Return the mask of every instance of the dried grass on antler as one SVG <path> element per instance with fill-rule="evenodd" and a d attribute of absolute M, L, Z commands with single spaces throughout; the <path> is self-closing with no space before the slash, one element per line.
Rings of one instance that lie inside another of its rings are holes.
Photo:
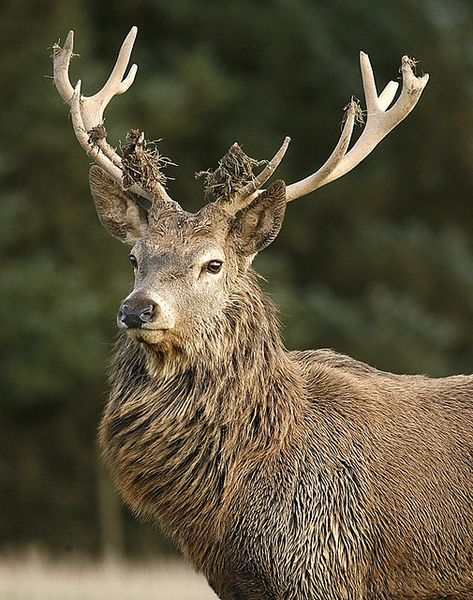
<path fill-rule="evenodd" d="M 245 186 L 249 183 L 255 181 L 256 177 L 253 172 L 254 168 L 269 163 L 265 160 L 259 161 L 245 154 L 238 144 L 234 143 L 219 162 L 217 168 L 213 171 L 209 170 L 196 173 L 196 178 L 200 178 L 204 179 L 204 192 L 207 199 L 211 201 L 228 201 Z"/>

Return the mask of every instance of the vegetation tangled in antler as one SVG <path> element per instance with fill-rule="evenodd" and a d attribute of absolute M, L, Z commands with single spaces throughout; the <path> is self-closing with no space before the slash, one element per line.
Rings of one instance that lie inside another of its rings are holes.
<path fill-rule="evenodd" d="M 217 168 L 213 171 L 209 170 L 200 172 L 196 174 L 196 178 L 204 178 L 204 191 L 206 199 L 210 201 L 223 200 L 230 200 L 234 194 L 238 192 L 246 185 L 254 181 L 255 177 L 252 169 L 267 163 L 265 160 L 259 161 L 246 155 L 241 148 L 238 143 L 234 143 L 219 162 Z"/>
<path fill-rule="evenodd" d="M 127 135 L 129 143 L 122 147 L 122 161 L 123 179 L 122 183 L 124 189 L 129 189 L 133 184 L 137 184 L 143 188 L 150 191 L 156 189 L 156 184 L 160 184 L 164 187 L 168 179 L 163 172 L 163 168 L 174 164 L 170 159 L 160 154 L 157 147 L 158 141 L 149 141 L 145 139 L 144 133 L 137 129 L 131 129 Z"/>

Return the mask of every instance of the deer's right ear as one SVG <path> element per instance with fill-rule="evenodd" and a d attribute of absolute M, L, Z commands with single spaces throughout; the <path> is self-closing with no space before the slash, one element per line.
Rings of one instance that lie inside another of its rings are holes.
<path fill-rule="evenodd" d="M 145 235 L 148 227 L 146 213 L 132 198 L 126 191 L 98 166 L 92 166 L 89 175 L 90 188 L 95 204 L 98 217 L 102 224 L 109 233 L 124 243 L 132 245 L 140 238 Z"/>

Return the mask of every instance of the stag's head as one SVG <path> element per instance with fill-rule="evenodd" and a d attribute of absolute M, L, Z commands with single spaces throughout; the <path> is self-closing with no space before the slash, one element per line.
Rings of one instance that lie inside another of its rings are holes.
<path fill-rule="evenodd" d="M 157 345 L 166 340 L 183 341 L 192 332 L 198 336 L 207 336 L 214 323 L 222 319 L 248 288 L 250 268 L 254 256 L 273 241 L 281 228 L 287 202 L 299 198 L 340 177 L 356 166 L 415 106 L 428 80 L 428 74 L 418 79 L 411 70 L 413 62 L 407 56 L 402 59 L 403 86 L 398 99 L 392 104 L 399 84 L 390 81 L 381 94 L 377 94 L 373 73 L 367 54 L 359 53 L 367 108 L 367 122 L 361 135 L 349 151 L 349 145 L 355 121 L 362 112 L 353 100 L 347 107 L 343 129 L 337 145 L 324 165 L 312 175 L 288 186 L 281 180 L 263 188 L 285 155 L 290 139 L 286 138 L 278 151 L 257 176 L 252 173 L 253 162 L 234 144 L 215 172 L 207 174 L 208 192 L 212 200 L 195 214 L 184 211 L 167 193 L 160 169 L 160 158 L 156 151 L 147 153 L 145 137 L 137 131 L 121 157 L 107 141 L 103 120 L 103 111 L 113 96 L 125 92 L 133 82 L 137 69 L 135 64 L 124 78 L 137 30 L 133 27 L 122 45 L 115 67 L 103 88 L 92 97 L 81 96 L 81 81 L 73 87 L 69 80 L 68 71 L 73 49 L 73 32 L 69 33 L 63 48 L 54 46 L 54 78 L 56 86 L 64 101 L 70 105 L 74 131 L 81 145 L 97 164 L 90 170 L 90 184 L 99 219 L 112 235 L 132 247 L 130 259 L 135 271 L 134 289 L 122 303 L 117 317 L 118 326 L 128 330 L 137 340 Z"/>
<path fill-rule="evenodd" d="M 184 211 L 175 202 L 160 198 L 153 201 L 148 211 L 143 210 L 127 192 L 99 167 L 93 166 L 90 173 L 91 190 L 101 222 L 112 235 L 132 246 L 129 257 L 135 272 L 134 288 L 120 306 L 117 321 L 119 327 L 129 329 L 131 335 L 142 341 L 155 344 L 167 337 L 175 342 L 204 337 L 208 331 L 214 329 L 212 323 L 224 317 L 227 307 L 235 301 L 235 295 L 242 290 L 241 278 L 245 276 L 255 254 L 270 243 L 278 233 L 282 223 L 286 204 L 284 183 L 279 181 L 273 184 L 241 211 L 231 202 L 218 200 L 208 204 L 195 214 Z"/>

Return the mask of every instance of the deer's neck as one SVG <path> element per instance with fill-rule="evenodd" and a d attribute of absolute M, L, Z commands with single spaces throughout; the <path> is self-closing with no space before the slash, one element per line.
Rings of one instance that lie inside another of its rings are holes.
<path fill-rule="evenodd" d="M 251 468 L 263 458 L 277 455 L 300 414 L 304 397 L 300 375 L 282 345 L 274 309 L 258 288 L 251 299 L 236 298 L 227 315 L 221 331 L 201 353 L 196 355 L 164 354 L 125 338 L 119 342 L 112 377 L 111 398 L 101 425 L 101 442 L 122 493 L 129 504 L 137 511 L 157 519 L 190 555 L 204 554 L 209 541 L 219 536 L 219 524 L 226 501 L 234 492 L 243 471 Z"/>

